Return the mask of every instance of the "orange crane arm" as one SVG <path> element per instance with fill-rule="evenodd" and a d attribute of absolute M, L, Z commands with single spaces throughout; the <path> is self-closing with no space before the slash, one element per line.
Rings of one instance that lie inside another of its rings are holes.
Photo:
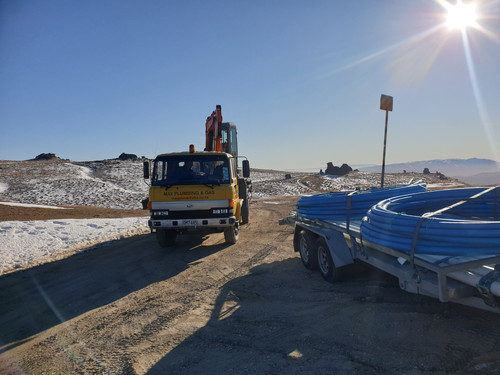
<path fill-rule="evenodd" d="M 222 121 L 221 106 L 216 104 L 216 110 L 213 111 L 211 115 L 207 117 L 206 124 L 206 142 L 205 151 L 216 151 L 221 152 L 222 150 L 221 127 Z"/>

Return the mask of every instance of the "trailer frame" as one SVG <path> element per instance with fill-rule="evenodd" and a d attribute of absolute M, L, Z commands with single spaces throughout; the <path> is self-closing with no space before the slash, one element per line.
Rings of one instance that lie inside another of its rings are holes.
<path fill-rule="evenodd" d="M 442 256 L 418 254 L 409 254 L 367 241 L 362 238 L 361 227 L 361 220 L 343 221 L 336 221 L 304 218 L 293 213 L 288 217 L 280 220 L 279 225 L 290 225 L 295 228 L 294 237 L 294 250 L 300 252 L 300 237 L 305 230 L 307 240 L 316 243 L 321 239 L 326 243 L 333 266 L 340 271 L 359 260 L 398 278 L 400 288 L 405 291 L 435 298 L 442 302 L 453 302 L 493 312 L 500 313 L 500 255 L 490 256 Z M 305 263 L 301 253 L 301 258 L 305 266 L 309 268 L 316 268 L 318 264 Z M 324 278 L 328 280 L 320 264 L 319 271 Z M 308 243 L 309 248 L 313 248 L 314 244 Z M 314 250 L 312 256 L 318 257 Z"/>

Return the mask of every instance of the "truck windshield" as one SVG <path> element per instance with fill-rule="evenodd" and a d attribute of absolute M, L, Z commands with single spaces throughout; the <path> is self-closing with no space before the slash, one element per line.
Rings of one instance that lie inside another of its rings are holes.
<path fill-rule="evenodd" d="M 157 186 L 186 185 L 198 184 L 217 185 L 230 182 L 229 162 L 228 158 L 222 155 L 195 155 L 187 154 L 185 155 L 180 155 L 160 157 L 155 160 L 153 174 L 152 185 Z"/>

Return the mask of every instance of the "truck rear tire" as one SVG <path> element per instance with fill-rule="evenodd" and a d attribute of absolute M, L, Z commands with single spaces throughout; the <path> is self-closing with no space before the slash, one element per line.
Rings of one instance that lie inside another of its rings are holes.
<path fill-rule="evenodd" d="M 241 209 L 241 212 L 242 224 L 247 224 L 249 221 L 249 204 L 248 199 L 245 199 L 243 202 Z"/>
<path fill-rule="evenodd" d="M 316 242 L 316 247 L 317 263 L 320 273 L 325 280 L 332 283 L 337 281 L 340 279 L 341 275 L 340 271 L 335 265 L 331 256 L 328 246 L 323 238 L 318 238 Z"/>
<path fill-rule="evenodd" d="M 232 226 L 224 229 L 224 234 L 225 242 L 228 244 L 234 244 L 238 241 L 239 235 L 239 228 L 236 224 Z"/>
<path fill-rule="evenodd" d="M 175 230 L 161 229 L 157 229 L 156 232 L 156 236 L 158 244 L 163 248 L 173 247 L 174 246 L 176 241 L 177 233 Z"/>
<path fill-rule="evenodd" d="M 315 244 L 315 236 L 310 232 L 305 230 L 301 230 L 297 235 L 296 231 L 296 239 L 294 239 L 294 243 L 296 244 L 297 248 L 296 250 L 299 252 L 301 260 L 304 266 L 308 269 L 313 270 L 317 268 L 317 260 Z"/>

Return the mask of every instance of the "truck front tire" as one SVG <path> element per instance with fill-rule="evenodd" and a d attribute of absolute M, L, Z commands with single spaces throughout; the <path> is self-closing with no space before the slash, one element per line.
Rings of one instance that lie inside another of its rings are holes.
<path fill-rule="evenodd" d="M 239 228 L 236 224 L 230 227 L 226 228 L 225 227 L 224 234 L 225 242 L 228 244 L 234 244 L 237 242 L 239 235 Z"/>

